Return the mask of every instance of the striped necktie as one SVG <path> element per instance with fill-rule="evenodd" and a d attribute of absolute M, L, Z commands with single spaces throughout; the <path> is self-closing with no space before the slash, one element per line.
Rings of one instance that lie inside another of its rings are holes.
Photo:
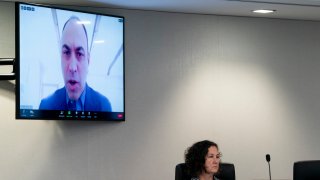
<path fill-rule="evenodd" d="M 68 102 L 68 110 L 70 110 L 75 111 L 76 109 L 76 101 L 70 100 Z"/>

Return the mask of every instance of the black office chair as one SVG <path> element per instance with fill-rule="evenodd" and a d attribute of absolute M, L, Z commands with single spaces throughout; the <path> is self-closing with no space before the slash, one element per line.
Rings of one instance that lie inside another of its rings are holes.
<path fill-rule="evenodd" d="M 293 172 L 293 180 L 320 180 L 320 160 L 313 160 L 311 161 L 299 161 L 294 163 Z"/>
<path fill-rule="evenodd" d="M 217 175 L 215 176 L 220 180 L 235 180 L 235 168 L 233 164 L 229 163 L 220 163 L 220 169 Z M 175 173 L 175 180 L 190 180 L 190 176 L 189 178 L 186 171 L 186 167 L 185 163 L 181 163 L 177 165 L 176 164 Z"/>

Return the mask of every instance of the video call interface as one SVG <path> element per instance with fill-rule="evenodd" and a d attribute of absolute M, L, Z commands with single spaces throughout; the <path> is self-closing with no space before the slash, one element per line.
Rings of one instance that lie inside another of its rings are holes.
<path fill-rule="evenodd" d="M 22 3 L 18 3 L 16 9 L 19 8 L 19 20 L 17 23 L 19 37 L 17 41 L 17 58 L 19 73 L 18 84 L 17 119 L 38 119 L 77 120 L 124 120 L 124 18 L 119 16 L 112 16 L 101 14 L 90 13 Z"/>

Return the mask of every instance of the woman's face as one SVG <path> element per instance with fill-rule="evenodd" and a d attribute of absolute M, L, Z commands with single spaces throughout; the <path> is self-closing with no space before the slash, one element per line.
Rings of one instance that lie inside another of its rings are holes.
<path fill-rule="evenodd" d="M 214 174 L 218 172 L 219 168 L 220 158 L 221 155 L 218 150 L 217 147 L 213 146 L 212 146 L 208 148 L 208 152 L 205 158 L 205 162 L 204 167 L 205 172 L 204 173 L 210 174 Z"/>

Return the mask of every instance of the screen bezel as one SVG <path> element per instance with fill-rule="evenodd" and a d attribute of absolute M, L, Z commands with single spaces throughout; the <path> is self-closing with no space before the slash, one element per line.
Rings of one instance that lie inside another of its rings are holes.
<path fill-rule="evenodd" d="M 125 121 L 125 60 L 125 19 L 123 16 L 107 14 L 101 13 L 70 9 L 68 8 L 63 8 L 51 6 L 19 2 L 15 2 L 15 51 L 16 59 L 15 57 L 16 83 L 16 119 L 45 120 L 59 120 L 66 121 L 75 120 L 80 121 L 78 120 L 85 121 Z M 41 116 L 33 116 L 29 113 L 29 116 L 22 116 L 21 113 L 22 111 L 20 105 L 20 79 L 20 19 L 20 5 L 24 5 L 28 6 L 28 5 L 40 7 L 51 8 L 59 10 L 63 10 L 75 12 L 86 13 L 95 15 L 99 15 L 120 18 L 122 18 L 123 22 L 123 26 L 122 28 L 123 32 L 122 36 L 123 40 L 123 56 L 122 61 L 123 67 L 122 71 L 123 77 L 123 112 L 91 112 L 83 111 L 79 112 L 79 115 L 75 115 L 76 112 L 71 111 L 71 116 L 65 109 L 65 114 L 62 116 L 60 116 L 61 110 L 30 110 L 30 112 L 34 113 Z"/>

